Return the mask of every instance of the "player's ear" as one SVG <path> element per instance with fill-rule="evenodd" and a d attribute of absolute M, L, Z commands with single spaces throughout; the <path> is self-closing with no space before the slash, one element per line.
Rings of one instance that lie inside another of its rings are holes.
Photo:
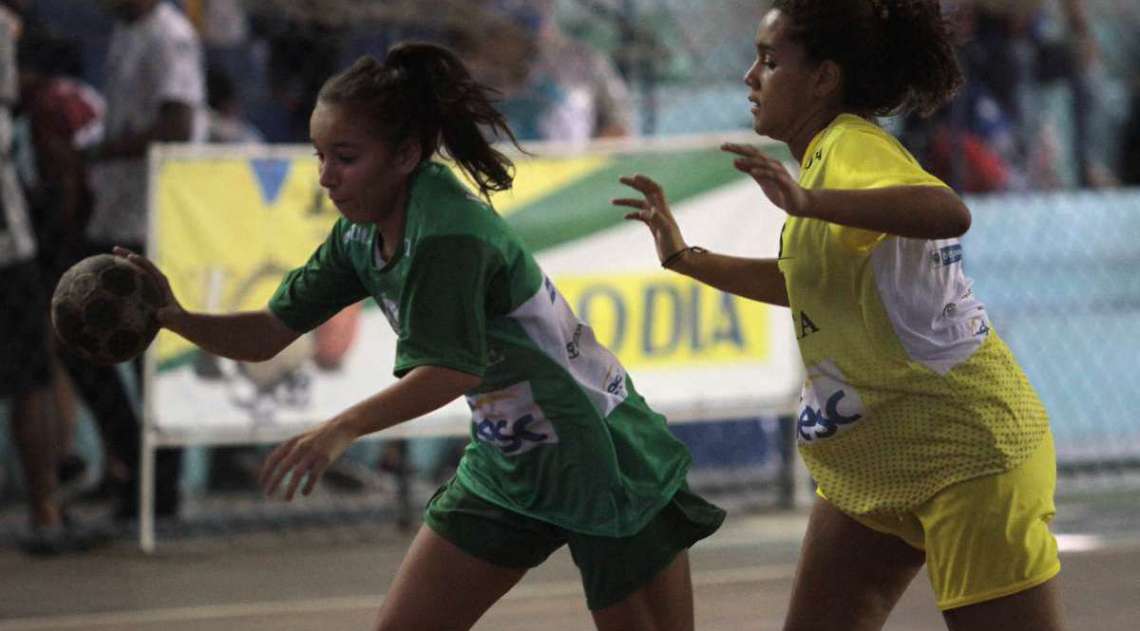
<path fill-rule="evenodd" d="M 831 60 L 825 60 L 818 65 L 815 74 L 815 78 L 813 89 L 816 97 L 830 97 L 837 96 L 842 89 L 843 85 L 843 70 L 837 63 Z"/>
<path fill-rule="evenodd" d="M 399 172 L 404 175 L 410 175 L 421 162 L 422 154 L 422 149 L 420 143 L 412 139 L 407 139 L 397 149 L 395 158 L 396 166 Z"/>

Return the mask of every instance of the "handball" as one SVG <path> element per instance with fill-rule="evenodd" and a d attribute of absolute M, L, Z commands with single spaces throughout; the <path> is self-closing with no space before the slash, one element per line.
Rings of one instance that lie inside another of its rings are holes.
<path fill-rule="evenodd" d="M 51 305 L 51 321 L 57 336 L 65 347 L 87 361 L 102 365 L 120 363 L 136 357 L 148 347 L 160 328 L 156 318 L 156 310 L 162 306 L 163 299 L 158 285 L 148 273 L 123 258 L 109 254 L 99 254 L 81 260 L 63 274 L 55 290 Z"/>

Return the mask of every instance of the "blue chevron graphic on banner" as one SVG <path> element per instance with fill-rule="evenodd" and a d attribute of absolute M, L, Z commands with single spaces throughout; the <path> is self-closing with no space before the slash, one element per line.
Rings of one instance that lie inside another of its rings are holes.
<path fill-rule="evenodd" d="M 288 175 L 291 165 L 291 161 L 282 159 L 251 159 L 250 164 L 254 171 L 259 185 L 264 203 L 270 205 L 275 202 Z"/>

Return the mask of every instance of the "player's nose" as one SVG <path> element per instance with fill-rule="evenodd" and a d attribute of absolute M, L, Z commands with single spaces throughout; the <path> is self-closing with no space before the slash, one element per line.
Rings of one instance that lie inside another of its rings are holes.
<path fill-rule="evenodd" d="M 320 165 L 319 176 L 319 185 L 331 192 L 332 189 L 335 188 L 339 178 L 335 169 L 327 163 Z"/>

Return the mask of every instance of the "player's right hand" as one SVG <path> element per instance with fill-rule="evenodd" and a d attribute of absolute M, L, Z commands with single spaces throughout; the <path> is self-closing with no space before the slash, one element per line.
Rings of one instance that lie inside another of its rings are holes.
<path fill-rule="evenodd" d="M 642 198 L 621 198 L 610 200 L 613 205 L 637 209 L 624 215 L 626 220 L 640 221 L 648 227 L 655 241 L 659 261 L 663 262 L 673 254 L 687 247 L 678 225 L 670 209 L 663 190 L 659 184 L 645 175 L 638 174 L 633 176 L 624 176 L 618 179 L 623 184 L 632 188 L 641 193 Z"/>
<path fill-rule="evenodd" d="M 285 485 L 284 500 L 291 501 L 298 490 L 304 495 L 309 495 L 330 464 L 338 459 L 358 436 L 346 428 L 346 424 L 334 418 L 293 438 L 274 449 L 266 459 L 259 473 L 259 482 L 267 496 L 272 496 L 281 486 L 288 475 L 290 481 Z"/>
<path fill-rule="evenodd" d="M 156 316 L 159 324 L 166 326 L 176 317 L 185 311 L 174 295 L 168 279 L 157 267 L 154 263 L 147 258 L 121 246 L 114 246 L 113 253 L 117 256 L 121 257 L 150 275 L 157 285 L 162 296 L 163 305 L 157 309 Z"/>

